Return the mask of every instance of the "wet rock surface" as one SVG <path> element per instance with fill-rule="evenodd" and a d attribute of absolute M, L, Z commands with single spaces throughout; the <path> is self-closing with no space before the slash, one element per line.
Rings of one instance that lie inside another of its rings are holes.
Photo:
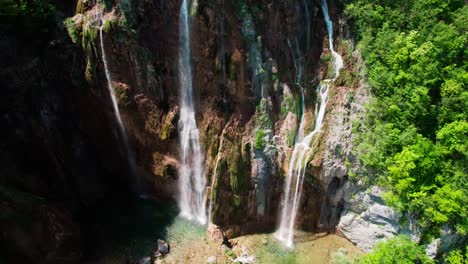
<path fill-rule="evenodd" d="M 221 245 L 222 244 L 224 243 L 225 239 L 225 237 L 222 230 L 217 226 L 213 224 L 209 224 L 207 228 L 207 236 L 213 241 Z"/>
<path fill-rule="evenodd" d="M 156 244 L 157 244 L 156 248 L 152 251 L 149 263 L 155 263 L 156 259 L 164 257 L 165 255 L 169 254 L 170 250 L 169 244 L 165 241 L 160 239 L 158 239 Z"/>
<path fill-rule="evenodd" d="M 364 251 L 369 252 L 374 245 L 379 241 L 390 238 L 399 233 L 402 229 L 399 223 L 400 215 L 396 213 L 393 209 L 385 205 L 381 197 L 383 193 L 383 190 L 375 186 L 370 188 L 370 190 L 358 193 L 349 201 L 350 205 L 349 210 L 344 212 L 337 227 L 338 231 Z"/>

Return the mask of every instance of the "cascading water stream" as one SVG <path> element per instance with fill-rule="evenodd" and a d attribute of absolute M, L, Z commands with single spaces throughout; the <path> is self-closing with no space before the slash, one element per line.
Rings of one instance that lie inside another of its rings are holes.
<path fill-rule="evenodd" d="M 335 74 L 332 80 L 334 80 L 339 77 L 339 72 L 340 70 L 343 66 L 343 61 L 341 56 L 334 50 L 333 41 L 333 24 L 329 16 L 328 6 L 327 4 L 327 0 L 322 0 L 322 4 L 321 5 L 324 16 L 324 18 L 326 25 L 328 34 L 329 42 L 329 48 L 331 52 L 334 59 Z"/>
<path fill-rule="evenodd" d="M 187 0 L 183 0 L 181 5 L 179 23 L 179 56 L 178 61 L 180 89 L 180 118 L 179 122 L 180 146 L 181 164 L 179 172 L 179 193 L 178 202 L 182 217 L 189 219 L 196 219 L 200 224 L 205 224 L 207 221 L 205 197 L 206 179 L 203 171 L 202 162 L 202 153 L 199 141 L 199 132 L 196 123 L 193 99 L 192 82 L 192 70 L 190 60 L 190 37 L 188 5 Z"/>
<path fill-rule="evenodd" d="M 134 184 L 133 188 L 136 193 L 140 193 L 140 187 L 139 178 L 136 174 L 136 166 L 135 159 L 133 153 L 130 148 L 129 143 L 128 136 L 124 127 L 123 124 L 118 106 L 117 100 L 115 94 L 115 92 L 112 86 L 111 76 L 109 71 L 107 59 L 104 46 L 103 35 L 103 28 L 106 21 L 102 21 L 102 25 L 99 29 L 101 52 L 102 59 L 104 66 L 105 74 L 107 82 L 107 86 L 111 99 L 113 108 L 117 122 L 118 131 L 122 141 L 123 145 L 123 150 L 128 160 L 131 172 L 134 176 Z"/>
<path fill-rule="evenodd" d="M 322 9 L 327 27 L 329 42 L 329 47 L 334 59 L 335 74 L 333 79 L 327 79 L 322 81 L 318 88 L 318 92 L 320 95 L 320 100 L 316 105 L 316 117 L 314 130 L 302 139 L 303 131 L 303 126 L 304 118 L 301 118 L 301 122 L 293 152 L 289 165 L 285 188 L 283 203 L 280 218 L 280 223 L 275 235 L 282 242 L 289 247 L 293 247 L 294 229 L 298 209 L 301 197 L 306 167 L 309 160 L 314 152 L 310 145 L 314 137 L 322 128 L 325 112 L 330 83 L 334 81 L 339 76 L 339 72 L 343 65 L 342 57 L 334 51 L 333 44 L 333 26 L 328 13 L 328 8 L 326 0 L 322 0 Z M 302 102 L 304 108 L 304 99 Z"/>

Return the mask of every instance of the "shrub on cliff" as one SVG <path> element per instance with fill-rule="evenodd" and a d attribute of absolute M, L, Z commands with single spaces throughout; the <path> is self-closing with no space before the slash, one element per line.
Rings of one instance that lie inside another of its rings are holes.
<path fill-rule="evenodd" d="M 427 0 L 393 1 L 347 0 L 346 13 L 353 25 L 367 68 L 368 82 L 376 98 L 369 106 L 368 111 L 369 119 L 360 128 L 359 142 L 356 151 L 364 165 L 377 171 L 379 175 L 378 180 L 390 190 L 387 201 L 401 212 L 412 215 L 417 221 L 423 233 L 423 241 L 430 241 L 432 237 L 440 236 L 440 229 L 445 226 L 457 231 L 459 235 L 468 235 L 468 180 L 467 176 L 468 152 L 468 88 L 466 49 L 468 42 L 467 27 L 468 7 L 463 0 Z"/>
<path fill-rule="evenodd" d="M 366 255 L 356 262 L 359 264 L 387 264 L 394 263 L 402 264 L 425 263 L 423 264 L 435 263 L 425 253 L 424 247 L 419 246 L 414 242 L 410 240 L 409 236 L 397 236 L 385 242 L 381 242 L 373 249 L 372 253 Z"/>
<path fill-rule="evenodd" d="M 264 130 L 263 129 L 259 129 L 256 131 L 255 138 L 255 145 L 254 143 L 255 149 L 260 150 L 264 149 L 266 145 L 266 142 L 265 138 L 266 134 Z"/>

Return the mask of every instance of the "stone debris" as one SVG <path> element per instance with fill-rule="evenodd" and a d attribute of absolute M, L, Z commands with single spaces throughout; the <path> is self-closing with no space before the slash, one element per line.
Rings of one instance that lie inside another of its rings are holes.
<path fill-rule="evenodd" d="M 207 228 L 207 230 L 206 232 L 208 237 L 213 241 L 219 244 L 223 244 L 223 243 L 225 239 L 223 232 L 218 226 L 210 223 Z"/>
<path fill-rule="evenodd" d="M 245 247 L 242 247 L 242 252 L 240 256 L 239 256 L 235 259 L 229 258 L 229 260 L 235 263 L 239 263 L 238 262 L 245 264 L 255 263 L 255 257 L 253 256 L 249 256 Z"/>
<path fill-rule="evenodd" d="M 215 256 L 210 256 L 209 258 L 208 256 L 206 263 L 209 264 L 213 264 L 217 263 L 216 258 Z"/>

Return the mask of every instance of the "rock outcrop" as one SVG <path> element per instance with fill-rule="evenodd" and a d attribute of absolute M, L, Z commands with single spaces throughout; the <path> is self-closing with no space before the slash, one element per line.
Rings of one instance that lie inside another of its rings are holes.
<path fill-rule="evenodd" d="M 365 252 L 369 252 L 375 244 L 379 241 L 390 238 L 400 233 L 401 228 L 399 222 L 401 216 L 390 207 L 386 206 L 382 198 L 383 191 L 379 188 L 374 186 L 367 191 L 359 192 L 348 201 L 348 207 L 342 216 L 337 227 L 338 231 Z"/>

